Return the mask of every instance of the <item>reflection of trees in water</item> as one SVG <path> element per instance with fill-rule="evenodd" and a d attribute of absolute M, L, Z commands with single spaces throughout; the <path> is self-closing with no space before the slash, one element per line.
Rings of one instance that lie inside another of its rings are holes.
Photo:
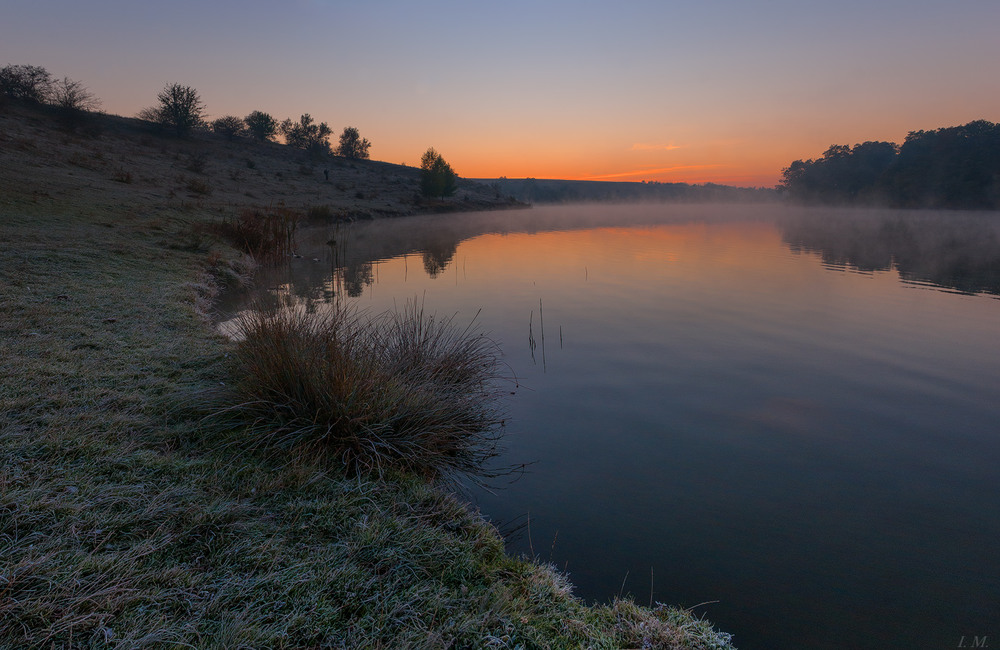
<path fill-rule="evenodd" d="M 1000 235 L 994 215 L 971 215 L 890 211 L 853 213 L 841 210 L 804 213 L 782 221 L 783 240 L 792 250 L 818 253 L 826 265 L 855 268 L 862 271 L 895 270 L 906 280 L 927 282 L 969 293 L 987 293 L 1000 295 Z"/>
<path fill-rule="evenodd" d="M 775 208 L 765 205 L 720 207 L 715 205 L 665 204 L 630 205 L 626 208 L 596 204 L 521 210 L 382 219 L 300 230 L 297 235 L 297 245 L 304 258 L 296 267 L 296 275 L 312 284 L 322 284 L 329 279 L 331 269 L 344 268 L 342 278 L 350 296 L 362 295 L 364 286 L 373 283 L 372 262 L 420 253 L 425 271 L 431 277 L 436 277 L 452 262 L 461 242 L 488 233 L 530 233 L 610 227 L 647 226 L 669 223 L 688 223 L 692 220 L 706 220 L 711 223 L 753 218 L 770 218 Z M 313 258 L 323 261 L 318 264 L 304 263 Z M 335 284 L 342 280 L 338 273 Z"/>
<path fill-rule="evenodd" d="M 374 282 L 376 261 L 420 253 L 426 274 L 435 278 L 453 261 L 461 242 L 486 233 L 539 232 L 684 223 L 721 223 L 777 219 L 785 242 L 793 251 L 817 253 L 828 266 L 869 271 L 896 270 L 904 280 L 929 283 L 969 293 L 1000 294 L 1000 219 L 996 213 L 820 208 L 803 209 L 768 206 L 690 206 L 636 205 L 625 208 L 599 205 L 460 215 L 434 216 L 360 222 L 333 232 L 323 228 L 300 232 L 299 245 L 304 257 L 293 261 L 294 274 L 286 267 L 260 272 L 259 287 L 284 287 L 303 299 L 330 300 L 336 293 L 358 298 Z"/>
<path fill-rule="evenodd" d="M 323 300 L 324 296 L 324 288 L 322 284 L 313 282 L 306 283 L 298 282 L 290 282 L 291 293 L 296 297 L 303 301 L 308 301 Z"/>
<path fill-rule="evenodd" d="M 349 297 L 358 297 L 362 295 L 365 287 L 372 284 L 374 280 L 373 267 L 372 262 L 357 262 L 336 270 L 343 284 L 343 288 Z"/>
<path fill-rule="evenodd" d="M 439 273 L 445 269 L 457 251 L 458 241 L 450 239 L 441 239 L 430 242 L 424 249 L 422 255 L 424 268 L 428 275 L 432 278 L 436 277 Z"/>

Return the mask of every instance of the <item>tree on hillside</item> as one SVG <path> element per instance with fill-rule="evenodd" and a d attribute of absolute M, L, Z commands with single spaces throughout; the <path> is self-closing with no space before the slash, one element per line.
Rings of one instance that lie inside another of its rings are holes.
<path fill-rule="evenodd" d="M 50 73 L 43 67 L 27 65 L 7 65 L 0 69 L 0 95 L 11 98 L 38 103 L 45 103 L 50 99 L 53 85 Z"/>
<path fill-rule="evenodd" d="M 247 130 L 243 119 L 230 115 L 218 118 L 212 122 L 212 128 L 214 132 L 223 136 L 231 141 L 242 134 Z"/>
<path fill-rule="evenodd" d="M 51 100 L 58 110 L 59 118 L 69 130 L 75 130 L 86 121 L 88 112 L 98 110 L 101 102 L 80 82 L 66 77 L 52 85 Z"/>
<path fill-rule="evenodd" d="M 308 113 L 302 115 L 298 123 L 286 118 L 281 124 L 279 129 L 289 146 L 304 149 L 313 154 L 321 154 L 330 152 L 329 136 L 333 133 L 330 127 L 324 122 L 315 125 L 313 118 Z"/>
<path fill-rule="evenodd" d="M 369 155 L 370 141 L 361 137 L 358 129 L 354 127 L 345 127 L 343 132 L 340 137 L 340 143 L 336 154 L 351 159 L 368 159 Z"/>
<path fill-rule="evenodd" d="M 262 142 L 274 139 L 277 133 L 278 123 L 271 115 L 261 111 L 253 111 L 244 118 L 244 120 L 247 132 L 255 139 Z"/>
<path fill-rule="evenodd" d="M 204 111 L 205 107 L 198 93 L 194 88 L 176 83 L 169 83 L 157 96 L 160 105 L 140 111 L 139 117 L 153 122 L 164 128 L 172 130 L 179 137 L 185 137 L 194 129 L 204 123 Z"/>
<path fill-rule="evenodd" d="M 55 82 L 52 87 L 51 98 L 53 103 L 62 110 L 74 112 L 93 111 L 99 109 L 101 102 L 80 82 L 66 77 L 59 81 Z"/>
<path fill-rule="evenodd" d="M 424 196 L 445 198 L 454 194 L 457 188 L 457 175 L 446 161 L 433 148 L 429 148 L 423 155 L 421 159 L 421 191 Z"/>

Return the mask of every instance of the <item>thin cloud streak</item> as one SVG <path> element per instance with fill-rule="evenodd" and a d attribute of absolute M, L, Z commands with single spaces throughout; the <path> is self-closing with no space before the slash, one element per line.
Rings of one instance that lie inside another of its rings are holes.
<path fill-rule="evenodd" d="M 669 151 L 684 148 L 684 145 L 677 145 L 672 143 L 660 145 L 661 144 L 638 143 L 634 143 L 631 148 L 632 151 Z"/>
<path fill-rule="evenodd" d="M 628 172 L 600 175 L 587 177 L 582 180 L 601 180 L 614 178 L 637 177 L 682 171 L 699 170 L 718 168 L 727 166 L 720 164 L 711 164 L 707 165 L 687 165 L 653 169 L 639 170 Z"/>

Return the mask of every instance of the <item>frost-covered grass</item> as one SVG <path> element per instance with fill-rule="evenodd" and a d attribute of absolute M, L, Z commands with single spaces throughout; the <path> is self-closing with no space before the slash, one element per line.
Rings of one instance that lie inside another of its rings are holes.
<path fill-rule="evenodd" d="M 293 444 L 286 453 L 273 453 L 273 447 L 237 444 L 254 429 L 203 410 L 237 383 L 230 361 L 237 345 L 214 333 L 202 315 L 219 278 L 231 277 L 240 264 L 233 250 L 191 241 L 193 225 L 218 218 L 216 213 L 185 206 L 165 208 L 154 199 L 117 201 L 115 193 L 133 188 L 108 178 L 107 187 L 90 185 L 85 203 L 74 193 L 49 192 L 45 183 L 58 169 L 39 167 L 38 185 L 0 183 L 0 648 L 277 648 L 310 647 L 355 648 L 729 648 L 727 638 L 680 609 L 640 607 L 627 600 L 593 608 L 573 597 L 566 577 L 545 565 L 508 556 L 498 533 L 484 518 L 407 463 L 386 463 L 380 475 L 351 472 L 329 458 Z M 38 150 L 51 151 L 58 138 Z"/>

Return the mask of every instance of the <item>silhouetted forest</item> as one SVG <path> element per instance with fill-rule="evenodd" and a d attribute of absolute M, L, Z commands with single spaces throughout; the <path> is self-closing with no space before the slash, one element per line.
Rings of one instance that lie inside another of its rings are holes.
<path fill-rule="evenodd" d="M 832 145 L 818 160 L 797 160 L 784 170 L 780 187 L 792 198 L 813 203 L 856 204 L 957 209 L 1000 209 L 1000 125 L 984 120 L 977 120 L 961 126 L 910 132 L 901 146 L 890 142 L 867 142 L 850 147 L 846 145 Z"/>

